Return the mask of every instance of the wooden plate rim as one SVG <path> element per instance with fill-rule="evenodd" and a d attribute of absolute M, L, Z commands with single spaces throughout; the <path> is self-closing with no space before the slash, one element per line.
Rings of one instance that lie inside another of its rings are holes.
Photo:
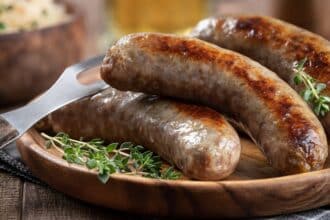
<path fill-rule="evenodd" d="M 306 173 L 283 176 L 278 177 L 266 178 L 250 180 L 231 180 L 209 181 L 187 180 L 172 180 L 154 179 L 145 177 L 133 176 L 122 174 L 112 174 L 111 178 L 129 181 L 129 182 L 146 184 L 155 186 L 155 184 L 164 183 L 169 186 L 175 186 L 180 185 L 190 187 L 198 187 L 207 188 L 212 187 L 219 184 L 234 185 L 240 186 L 241 185 L 253 185 L 255 189 L 260 184 L 263 188 L 266 181 L 273 185 L 286 183 L 290 182 L 303 181 L 308 179 L 313 178 L 313 179 L 318 177 L 325 178 L 325 174 L 330 176 L 330 168 L 326 168 L 318 171 L 314 171 Z M 31 133 L 37 133 L 40 135 L 35 129 L 31 129 L 18 140 L 18 145 L 28 145 L 22 141 L 27 136 L 35 142 L 29 145 L 39 145 L 32 148 L 39 156 L 52 162 L 63 167 L 68 167 L 73 170 L 79 172 L 96 175 L 97 173 L 82 166 L 74 164 L 67 163 L 64 159 L 56 157 L 56 156 L 48 152 L 34 137 Z M 20 146 L 19 149 L 20 152 Z"/>
<path fill-rule="evenodd" d="M 182 180 L 160 180 L 114 173 L 107 184 L 103 184 L 96 178 L 96 172 L 79 165 L 70 164 L 52 152 L 48 151 L 43 144 L 43 139 L 36 130 L 32 129 L 18 140 L 18 148 L 24 161 L 31 166 L 32 173 L 55 189 L 71 196 L 87 202 L 106 207 L 138 214 L 155 216 L 180 217 L 238 218 L 276 215 L 307 210 L 330 204 L 330 169 L 289 176 L 251 180 L 198 181 Z M 83 188 L 79 181 L 84 181 L 87 185 Z M 58 175 L 63 175 L 66 179 L 58 178 Z"/>

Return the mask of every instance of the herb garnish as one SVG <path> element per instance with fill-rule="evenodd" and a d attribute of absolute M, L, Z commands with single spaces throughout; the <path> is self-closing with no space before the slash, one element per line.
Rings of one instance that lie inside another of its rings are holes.
<path fill-rule="evenodd" d="M 87 142 L 80 140 L 71 139 L 66 133 L 59 133 L 52 137 L 44 133 L 40 134 L 46 139 L 46 147 L 55 147 L 63 152 L 63 157 L 67 162 L 76 164 L 83 165 L 90 169 L 94 169 L 98 171 L 98 177 L 102 183 L 106 183 L 109 179 L 111 174 L 116 173 L 123 173 L 131 175 L 138 175 L 146 177 L 162 179 L 177 179 L 180 177 L 180 173 L 176 171 L 171 167 L 164 169 L 162 167 L 162 162 L 159 156 L 154 155 L 153 152 L 146 150 L 140 145 L 134 145 L 130 142 L 118 143 L 112 143 L 108 145 L 104 145 L 104 141 L 100 139 L 94 139 Z"/>
<path fill-rule="evenodd" d="M 0 22 L 0 31 L 5 29 L 6 27 L 4 23 L 2 22 Z"/>
<path fill-rule="evenodd" d="M 303 84 L 305 88 L 302 90 L 301 95 L 305 101 L 309 103 L 312 106 L 313 110 L 317 116 L 325 116 L 326 113 L 329 112 L 330 108 L 329 106 L 330 102 L 330 98 L 329 96 L 325 96 L 320 94 L 326 87 L 326 83 L 320 83 L 316 82 L 316 80 L 305 72 L 305 70 L 304 66 L 308 58 L 304 58 L 304 59 L 300 61 L 295 63 L 294 66 L 293 70 L 296 74 L 294 78 L 295 85 L 299 85 Z"/>

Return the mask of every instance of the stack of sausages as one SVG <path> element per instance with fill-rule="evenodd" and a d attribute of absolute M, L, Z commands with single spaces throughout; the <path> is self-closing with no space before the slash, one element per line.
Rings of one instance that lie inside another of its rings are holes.
<path fill-rule="evenodd" d="M 328 155 L 328 146 L 325 131 L 330 132 L 330 114 L 318 119 L 307 104 L 297 92 L 301 89 L 293 83 L 293 66 L 296 61 L 306 57 L 308 61 L 305 67 L 307 72 L 320 82 L 327 83 L 330 78 L 330 44 L 323 38 L 294 26 L 272 18 L 257 16 L 232 16 L 202 20 L 188 36 L 153 33 L 137 33 L 126 36 L 117 41 L 107 52 L 100 70 L 101 78 L 112 87 L 102 92 L 69 105 L 52 114 L 48 118 L 53 130 L 57 132 L 62 131 L 74 137 L 94 138 L 98 137 L 111 141 L 130 141 L 143 145 L 156 153 L 179 169 L 189 178 L 203 180 L 218 180 L 229 176 L 234 170 L 239 161 L 241 148 L 239 137 L 232 126 L 238 127 L 247 133 L 266 156 L 271 166 L 284 174 L 290 174 L 306 172 L 322 169 Z M 330 93 L 330 89 L 325 89 L 325 94 Z"/>

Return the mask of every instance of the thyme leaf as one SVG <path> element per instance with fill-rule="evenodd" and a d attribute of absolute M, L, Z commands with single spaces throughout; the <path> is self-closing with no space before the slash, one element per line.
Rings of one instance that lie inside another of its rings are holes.
<path fill-rule="evenodd" d="M 131 175 L 138 175 L 146 177 L 161 179 L 169 179 L 174 180 L 180 178 L 181 174 L 172 167 L 166 169 L 162 169 L 163 162 L 159 156 L 139 145 L 134 145 L 130 142 L 118 143 L 113 143 L 105 145 L 103 140 L 99 139 L 94 139 L 87 142 L 82 139 L 78 140 L 72 139 L 67 134 L 60 132 L 54 136 L 50 136 L 44 133 L 40 134 L 46 139 L 46 144 L 47 148 L 54 147 L 63 152 L 63 157 L 67 162 L 85 166 L 89 169 L 93 169 L 97 171 L 99 180 L 103 183 L 106 183 L 110 178 L 112 173 L 125 173 Z"/>
<path fill-rule="evenodd" d="M 325 116 L 326 113 L 330 111 L 330 107 L 329 106 L 330 102 L 330 98 L 329 96 L 321 95 L 321 93 L 327 86 L 325 85 L 327 84 L 315 82 L 317 81 L 307 73 L 305 72 L 305 68 L 304 68 L 306 61 L 307 63 L 307 58 L 305 58 L 297 62 L 295 62 L 293 70 L 296 75 L 294 77 L 294 81 L 296 85 L 303 85 L 304 89 L 301 91 L 301 95 L 306 102 L 310 104 L 314 112 L 317 116 Z"/>

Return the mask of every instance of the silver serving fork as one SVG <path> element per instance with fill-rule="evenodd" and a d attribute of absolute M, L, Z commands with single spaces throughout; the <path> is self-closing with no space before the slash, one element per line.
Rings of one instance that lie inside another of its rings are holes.
<path fill-rule="evenodd" d="M 65 105 L 84 97 L 95 93 L 107 87 L 107 86 L 101 79 L 91 84 L 82 84 L 77 80 L 78 75 L 96 66 L 101 63 L 104 56 L 99 56 L 74 65 L 67 68 L 51 88 L 38 98 L 32 102 L 22 107 L 6 113 L 0 114 L 0 149 L 19 138 L 23 134 L 37 122 L 50 113 Z"/>

